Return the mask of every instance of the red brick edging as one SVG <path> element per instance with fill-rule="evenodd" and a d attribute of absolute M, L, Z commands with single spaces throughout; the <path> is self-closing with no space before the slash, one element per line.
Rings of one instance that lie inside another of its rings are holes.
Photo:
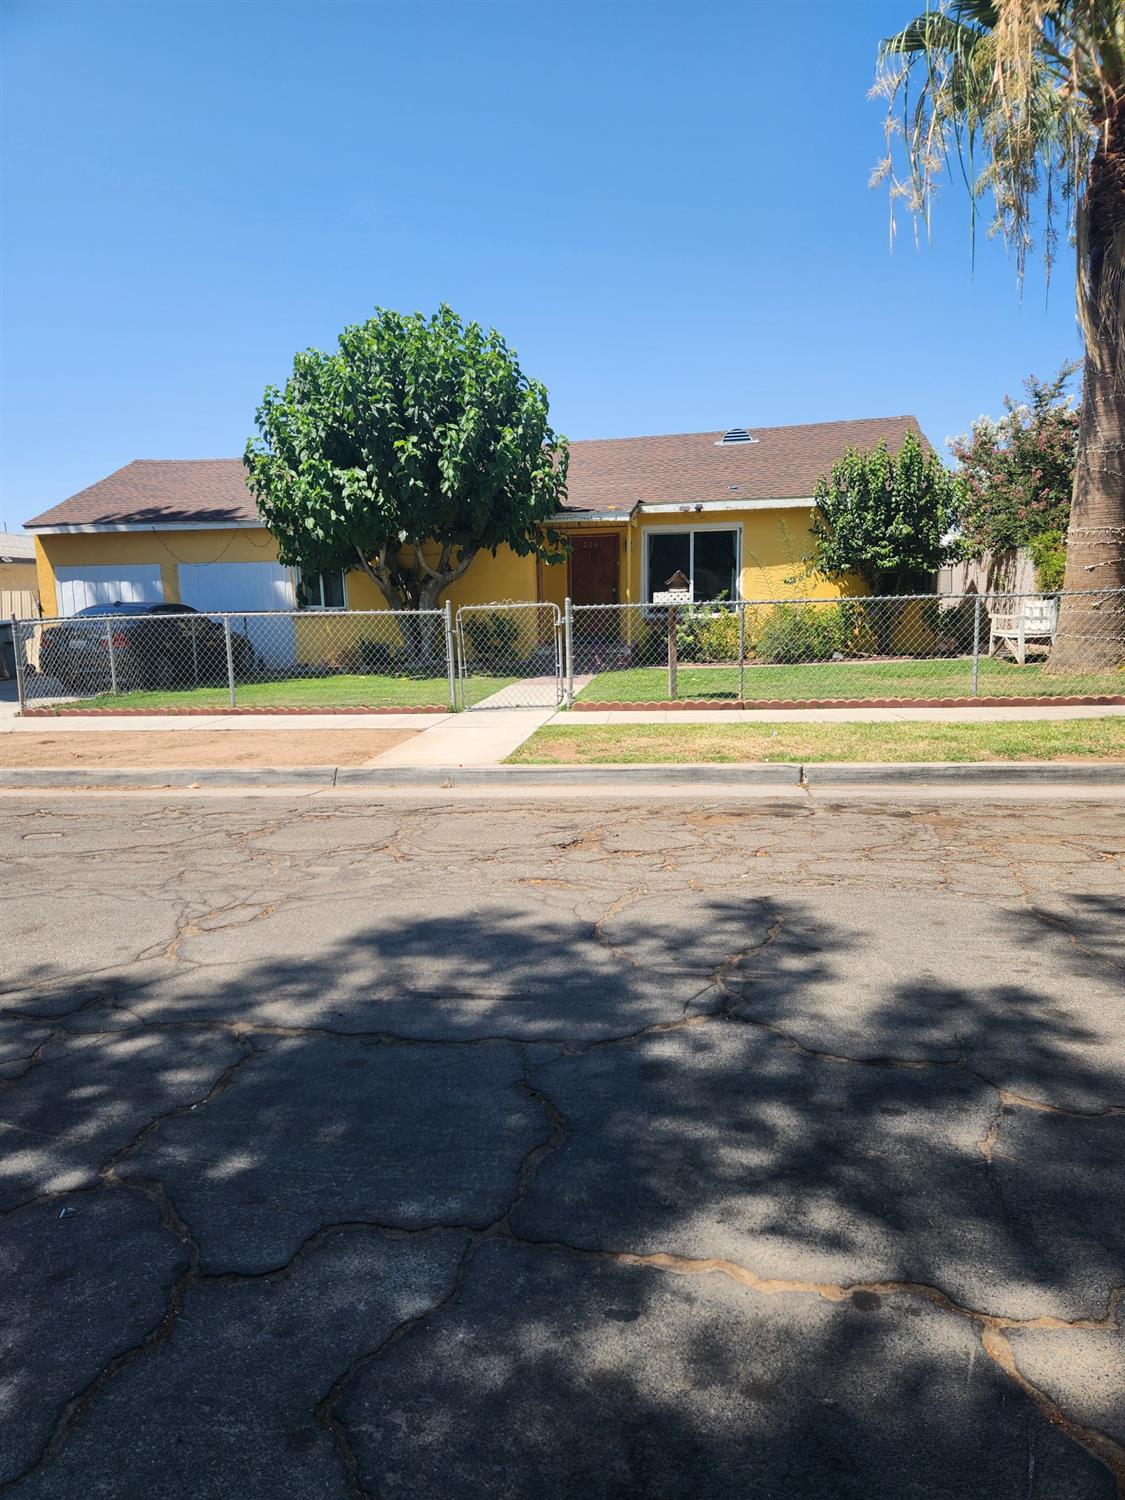
<path fill-rule="evenodd" d="M 287 707 L 265 708 L 261 707 L 171 708 L 69 708 L 29 707 L 23 711 L 23 717 L 47 718 L 68 717 L 117 717 L 258 716 L 337 714 L 351 715 L 412 714 L 441 714 L 450 712 L 449 707 L 439 705 L 421 706 L 416 705 L 407 707 L 383 706 L 375 707 L 353 706 L 325 707 Z"/>
<path fill-rule="evenodd" d="M 1060 696 L 1041 697 L 876 698 L 856 699 L 784 700 L 680 700 L 619 702 L 575 701 L 572 712 L 599 712 L 707 710 L 869 708 L 1032 707 L 1069 706 L 1125 706 L 1125 695 Z"/>
<path fill-rule="evenodd" d="M 670 700 L 623 702 L 575 701 L 571 712 L 694 711 L 859 708 L 1035 707 L 1068 706 L 1125 706 L 1125 695 L 1062 695 L 1033 697 L 884 698 L 797 700 Z M 438 705 L 355 706 L 168 708 L 133 708 L 27 707 L 21 715 L 26 718 L 89 717 L 134 717 L 344 715 L 449 714 L 448 706 Z"/>

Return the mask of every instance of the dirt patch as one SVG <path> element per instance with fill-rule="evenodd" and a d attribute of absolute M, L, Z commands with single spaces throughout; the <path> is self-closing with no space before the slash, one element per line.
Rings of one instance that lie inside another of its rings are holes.
<path fill-rule="evenodd" d="M 353 766 L 362 764 L 413 737 L 419 730 L 296 730 L 255 728 L 223 730 L 11 732 L 0 735 L 0 766 L 14 768 L 118 767 L 156 769 L 195 769 L 241 767 Z"/>

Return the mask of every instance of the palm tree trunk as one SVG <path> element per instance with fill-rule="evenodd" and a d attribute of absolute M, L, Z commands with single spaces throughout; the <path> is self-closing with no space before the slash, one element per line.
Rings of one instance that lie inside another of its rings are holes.
<path fill-rule="evenodd" d="M 1076 467 L 1067 541 L 1066 591 L 1125 589 L 1125 282 L 1125 106 L 1120 104 L 1092 163 L 1079 240 L 1078 308 L 1086 339 L 1085 377 Z M 1125 662 L 1125 596 L 1064 597 L 1049 669 L 1068 672 L 1114 668 Z"/>

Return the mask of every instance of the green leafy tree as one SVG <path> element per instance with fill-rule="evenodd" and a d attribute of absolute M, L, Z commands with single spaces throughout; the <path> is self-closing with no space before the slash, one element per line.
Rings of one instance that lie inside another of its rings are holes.
<path fill-rule="evenodd" d="M 898 452 L 892 455 L 884 442 L 870 450 L 849 449 L 816 484 L 811 529 L 815 551 L 809 560 L 818 571 L 838 581 L 857 573 L 872 594 L 901 594 L 926 591 L 948 550 L 945 539 L 957 512 L 958 484 L 933 452 L 925 448 L 916 434 L 908 432 Z"/>
<path fill-rule="evenodd" d="M 244 459 L 259 513 L 276 540 L 282 562 L 310 571 L 358 566 L 374 581 L 393 609 L 434 609 L 448 586 L 465 573 L 478 553 L 508 546 L 518 554 L 557 562 L 565 555 L 562 536 L 545 524 L 558 511 L 566 492 L 568 444 L 549 427 L 546 387 L 522 374 L 515 354 L 495 330 L 487 332 L 442 305 L 431 318 L 379 309 L 373 319 L 345 329 L 334 352 L 299 352 L 284 390 L 269 386 L 257 414 L 259 437 L 248 442 Z"/>
<path fill-rule="evenodd" d="M 1005 414 L 1000 418 L 980 417 L 969 432 L 952 440 L 951 448 L 962 484 L 958 550 L 963 558 L 977 558 L 987 551 L 997 563 L 1019 546 L 1031 548 L 1044 534 L 1065 535 L 1070 511 L 1080 419 L 1064 390 L 1076 366 L 1066 364 L 1052 380 L 1042 381 L 1031 376 L 1025 383 L 1026 401 L 1020 402 L 1004 397 Z"/>
<path fill-rule="evenodd" d="M 1020 277 L 1031 245 L 1033 220 L 1041 212 L 1048 271 L 1063 218 L 1077 249 L 1077 312 L 1085 343 L 1083 398 L 1067 545 L 1066 586 L 1075 590 L 1125 587 L 1125 7 L 1120 0 L 953 0 L 943 7 L 928 9 L 882 46 L 875 90 L 888 98 L 887 153 L 875 176 L 890 183 L 893 205 L 901 201 L 926 228 L 940 176 L 953 163 L 966 184 L 971 205 L 990 195 L 994 209 L 992 227 L 1014 251 Z M 1050 665 L 1055 670 L 1115 664 L 1125 658 L 1125 610 L 1104 608 L 1104 600 L 1064 599 Z"/>

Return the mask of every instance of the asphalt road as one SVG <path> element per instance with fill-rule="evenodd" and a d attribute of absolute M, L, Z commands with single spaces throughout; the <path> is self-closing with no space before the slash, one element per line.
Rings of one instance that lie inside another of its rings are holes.
<path fill-rule="evenodd" d="M 314 1500 L 833 1497 L 1110 1497 L 1125 1479 L 1125 810 L 1118 804 L 787 803 L 582 807 L 405 801 L 27 798 L 0 803 L 0 1208 L 0 1492 L 46 1500 Z"/>

